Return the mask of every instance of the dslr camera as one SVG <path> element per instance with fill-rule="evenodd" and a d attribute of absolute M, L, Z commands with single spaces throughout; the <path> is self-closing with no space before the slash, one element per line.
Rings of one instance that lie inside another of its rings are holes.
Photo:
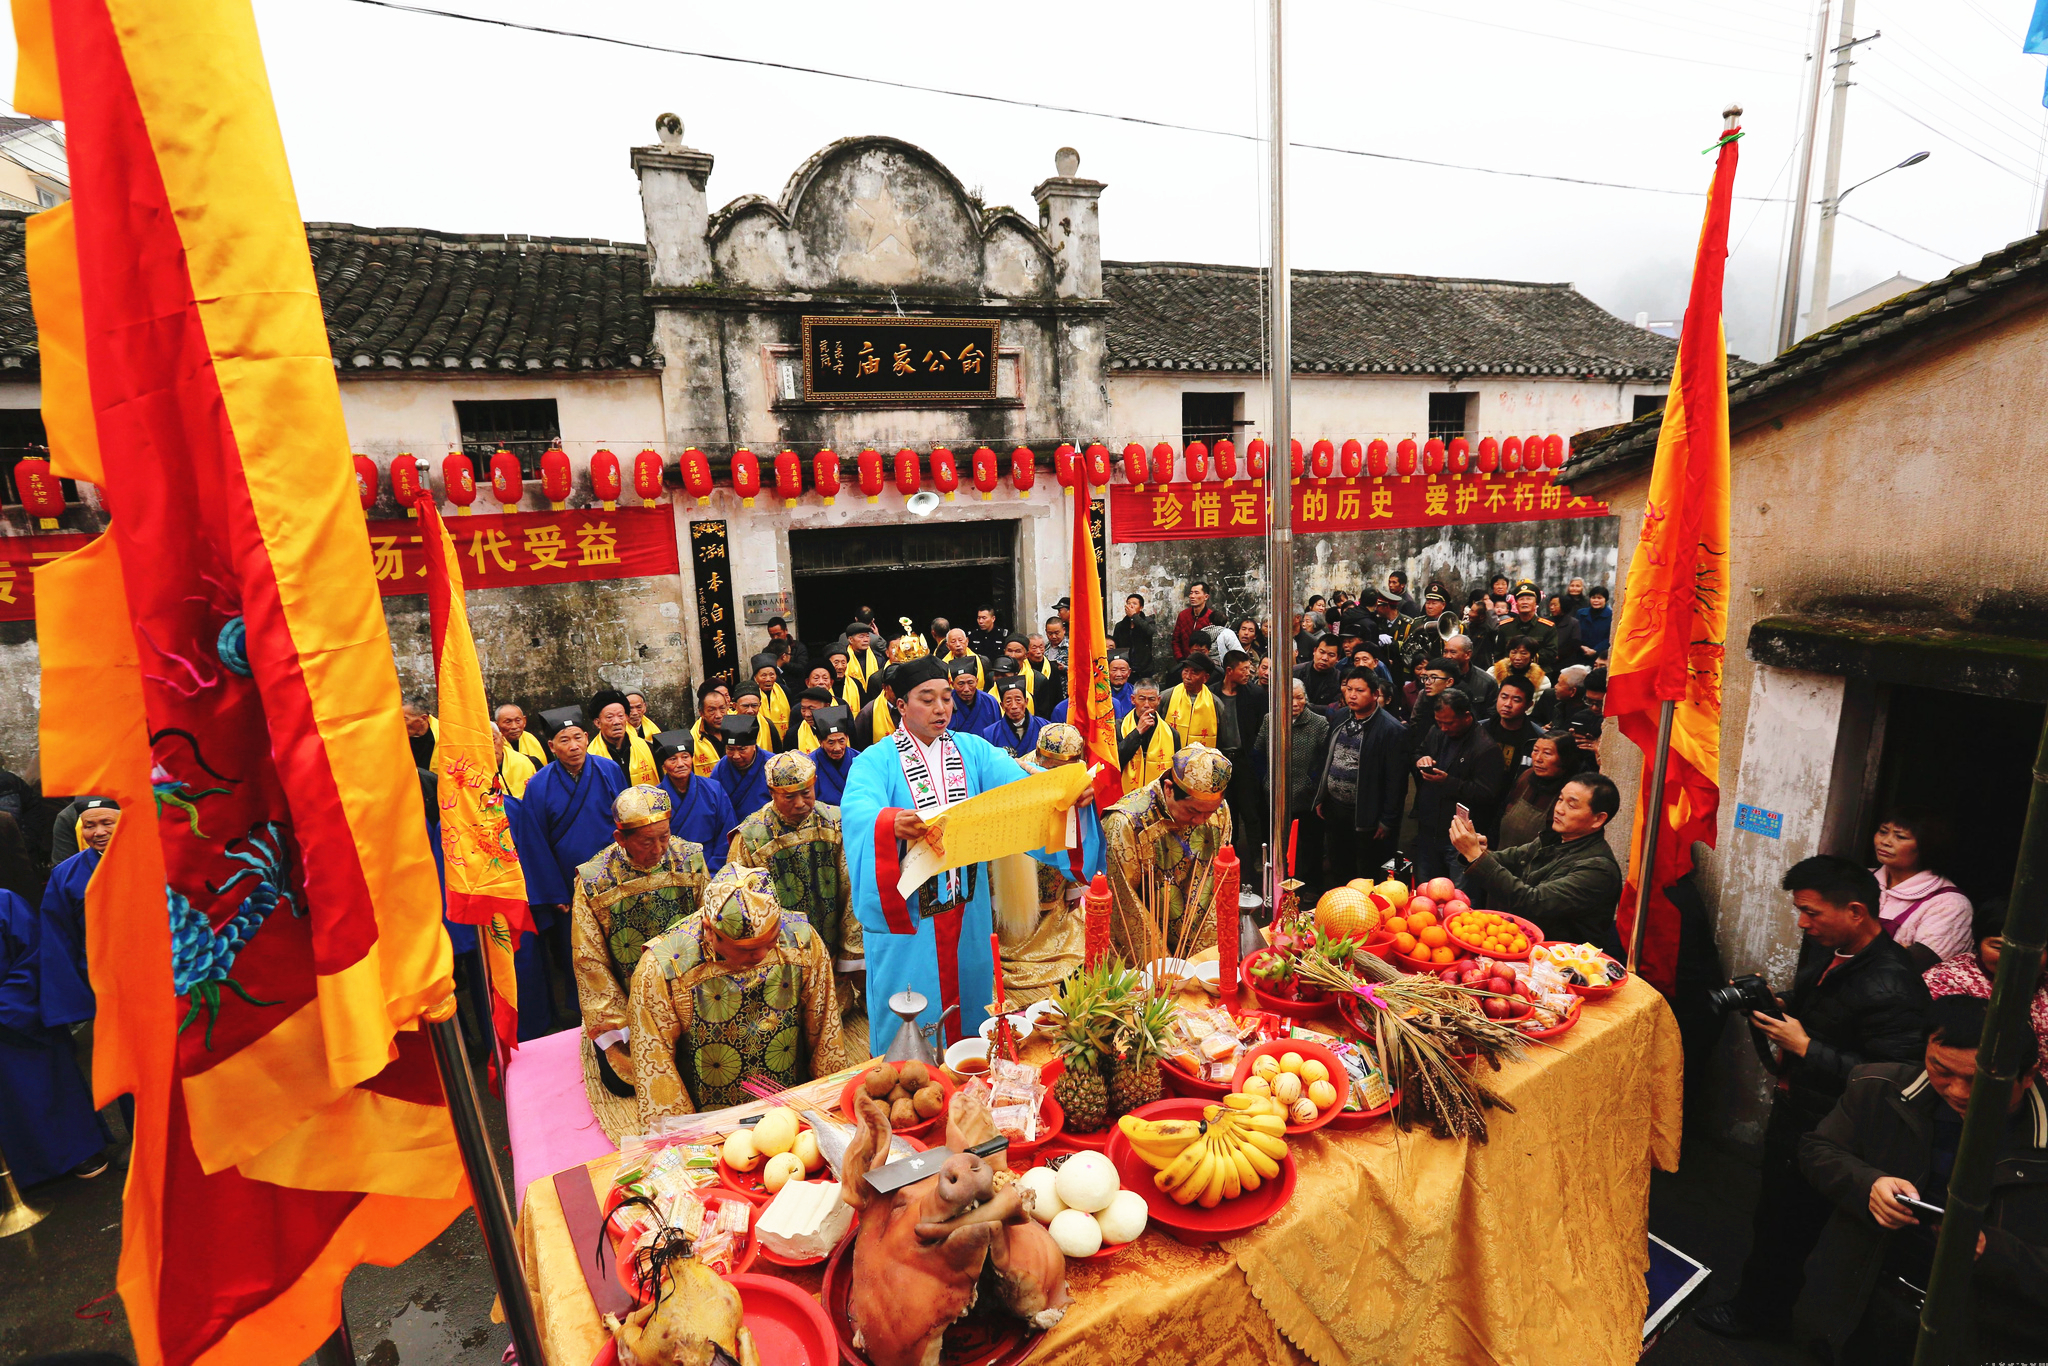
<path fill-rule="evenodd" d="M 1746 974 L 1734 978 L 1725 986 L 1710 988 L 1705 995 L 1709 1006 L 1720 1015 L 1739 1015 L 1746 1020 L 1748 1012 L 1759 1011 L 1774 1017 L 1781 1015 L 1781 1009 L 1765 978 L 1758 974 Z"/>

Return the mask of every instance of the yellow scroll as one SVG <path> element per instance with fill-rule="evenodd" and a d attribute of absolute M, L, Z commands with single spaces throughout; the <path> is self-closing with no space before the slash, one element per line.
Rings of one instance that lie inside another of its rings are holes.
<path fill-rule="evenodd" d="M 919 841 L 905 853 L 897 893 L 906 897 L 931 877 L 943 871 L 1039 849 L 1070 847 L 1068 811 L 1088 790 L 1090 769 L 1078 763 L 1047 770 L 974 796 L 928 819 L 927 829 L 937 832 L 942 849 L 934 849 L 929 842 Z"/>

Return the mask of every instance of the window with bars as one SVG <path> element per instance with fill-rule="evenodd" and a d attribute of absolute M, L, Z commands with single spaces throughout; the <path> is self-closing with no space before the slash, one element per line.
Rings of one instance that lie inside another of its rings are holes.
<path fill-rule="evenodd" d="M 490 484 L 489 463 L 499 449 L 511 450 L 518 458 L 525 478 L 538 477 L 541 454 L 560 442 L 560 427 L 556 399 L 458 400 L 455 404 L 464 453 L 472 459 L 479 487 Z"/>
<path fill-rule="evenodd" d="M 1243 397 L 1242 392 L 1183 392 L 1181 396 L 1183 445 L 1198 440 L 1212 447 L 1221 439 L 1228 438 L 1235 440 L 1237 417 Z"/>
<path fill-rule="evenodd" d="M 1453 439 L 1467 437 L 1472 401 L 1475 395 L 1468 393 L 1431 393 L 1428 397 L 1428 436 L 1447 443 Z"/>

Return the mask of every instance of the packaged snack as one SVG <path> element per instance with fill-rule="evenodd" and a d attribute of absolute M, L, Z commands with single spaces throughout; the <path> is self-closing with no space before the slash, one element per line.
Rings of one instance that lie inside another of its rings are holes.
<path fill-rule="evenodd" d="M 1030 1142 L 1036 1140 L 1039 1117 L 1039 1105 L 1035 1104 L 1007 1104 L 994 1107 L 992 1113 L 998 1131 L 1015 1142 Z"/>
<path fill-rule="evenodd" d="M 1015 1104 L 1035 1109 L 1041 1102 L 1046 1089 L 1040 1079 L 1039 1069 L 1030 1065 L 997 1058 L 992 1060 L 988 1074 L 989 1102 L 992 1109 Z"/>

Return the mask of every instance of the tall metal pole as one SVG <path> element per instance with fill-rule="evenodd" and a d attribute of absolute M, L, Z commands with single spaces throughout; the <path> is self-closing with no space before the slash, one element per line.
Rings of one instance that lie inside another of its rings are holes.
<path fill-rule="evenodd" d="M 1815 143 L 1829 13 L 1828 0 L 1822 0 L 1814 43 L 1813 74 L 1808 104 L 1808 113 L 1797 175 L 1792 186 L 1793 220 L 1777 339 L 1776 351 L 1780 353 L 1790 348 L 1798 338 L 1797 323 L 1801 293 L 1807 209 L 1811 196 L 1813 150 Z"/>
<path fill-rule="evenodd" d="M 1977 1055 L 1977 1068 L 1950 1179 L 1914 1360 L 1916 1366 L 1940 1366 L 1963 1361 L 1969 1335 L 1976 1245 L 1989 1205 L 1994 1164 L 2007 1121 L 2007 1108 L 2018 1073 L 2018 1056 L 2031 1027 L 2029 1014 L 2048 936 L 2048 780 L 2048 724 L 2039 743 L 1992 995 Z"/>
<path fill-rule="evenodd" d="M 1266 479 L 1268 510 L 1266 556 L 1269 599 L 1268 630 L 1269 649 L 1276 662 L 1292 661 L 1291 605 L 1294 586 L 1291 516 L 1291 368 L 1290 283 L 1286 252 L 1285 211 L 1286 138 L 1284 120 L 1283 43 L 1283 0 L 1269 0 L 1270 170 L 1271 275 L 1269 324 L 1271 344 L 1269 376 L 1270 430 Z M 1289 764 L 1292 713 L 1291 700 L 1292 667 L 1274 670 L 1269 695 L 1269 775 L 1271 855 L 1267 861 L 1267 903 L 1276 913 L 1283 903 L 1281 883 L 1287 877 Z"/>
<path fill-rule="evenodd" d="M 1858 40 L 1853 35 L 1855 0 L 1841 0 L 1841 19 L 1835 65 L 1829 135 L 1817 238 L 1816 257 L 1807 317 L 1807 333 L 1825 330 L 1831 291 L 1832 257 L 1838 209 L 1841 159 L 1850 82 L 1848 78 Z"/>
<path fill-rule="evenodd" d="M 1637 970 L 1639 952 L 1652 894 L 1655 889 L 1655 862 L 1665 810 L 1663 799 L 1676 702 L 1665 700 L 1661 705 L 1656 747 L 1648 791 L 1652 795 L 1649 805 L 1650 819 L 1643 838 L 1643 854 L 1638 889 L 1638 900 L 1628 948 L 1627 969 L 1632 976 Z"/>
<path fill-rule="evenodd" d="M 446 1018 L 427 1021 L 425 1025 L 435 1056 L 493 1276 L 520 1366 L 547 1366 L 534 1316 L 531 1294 L 522 1269 L 506 1190 L 483 1121 L 470 1066 L 451 998 Z"/>

